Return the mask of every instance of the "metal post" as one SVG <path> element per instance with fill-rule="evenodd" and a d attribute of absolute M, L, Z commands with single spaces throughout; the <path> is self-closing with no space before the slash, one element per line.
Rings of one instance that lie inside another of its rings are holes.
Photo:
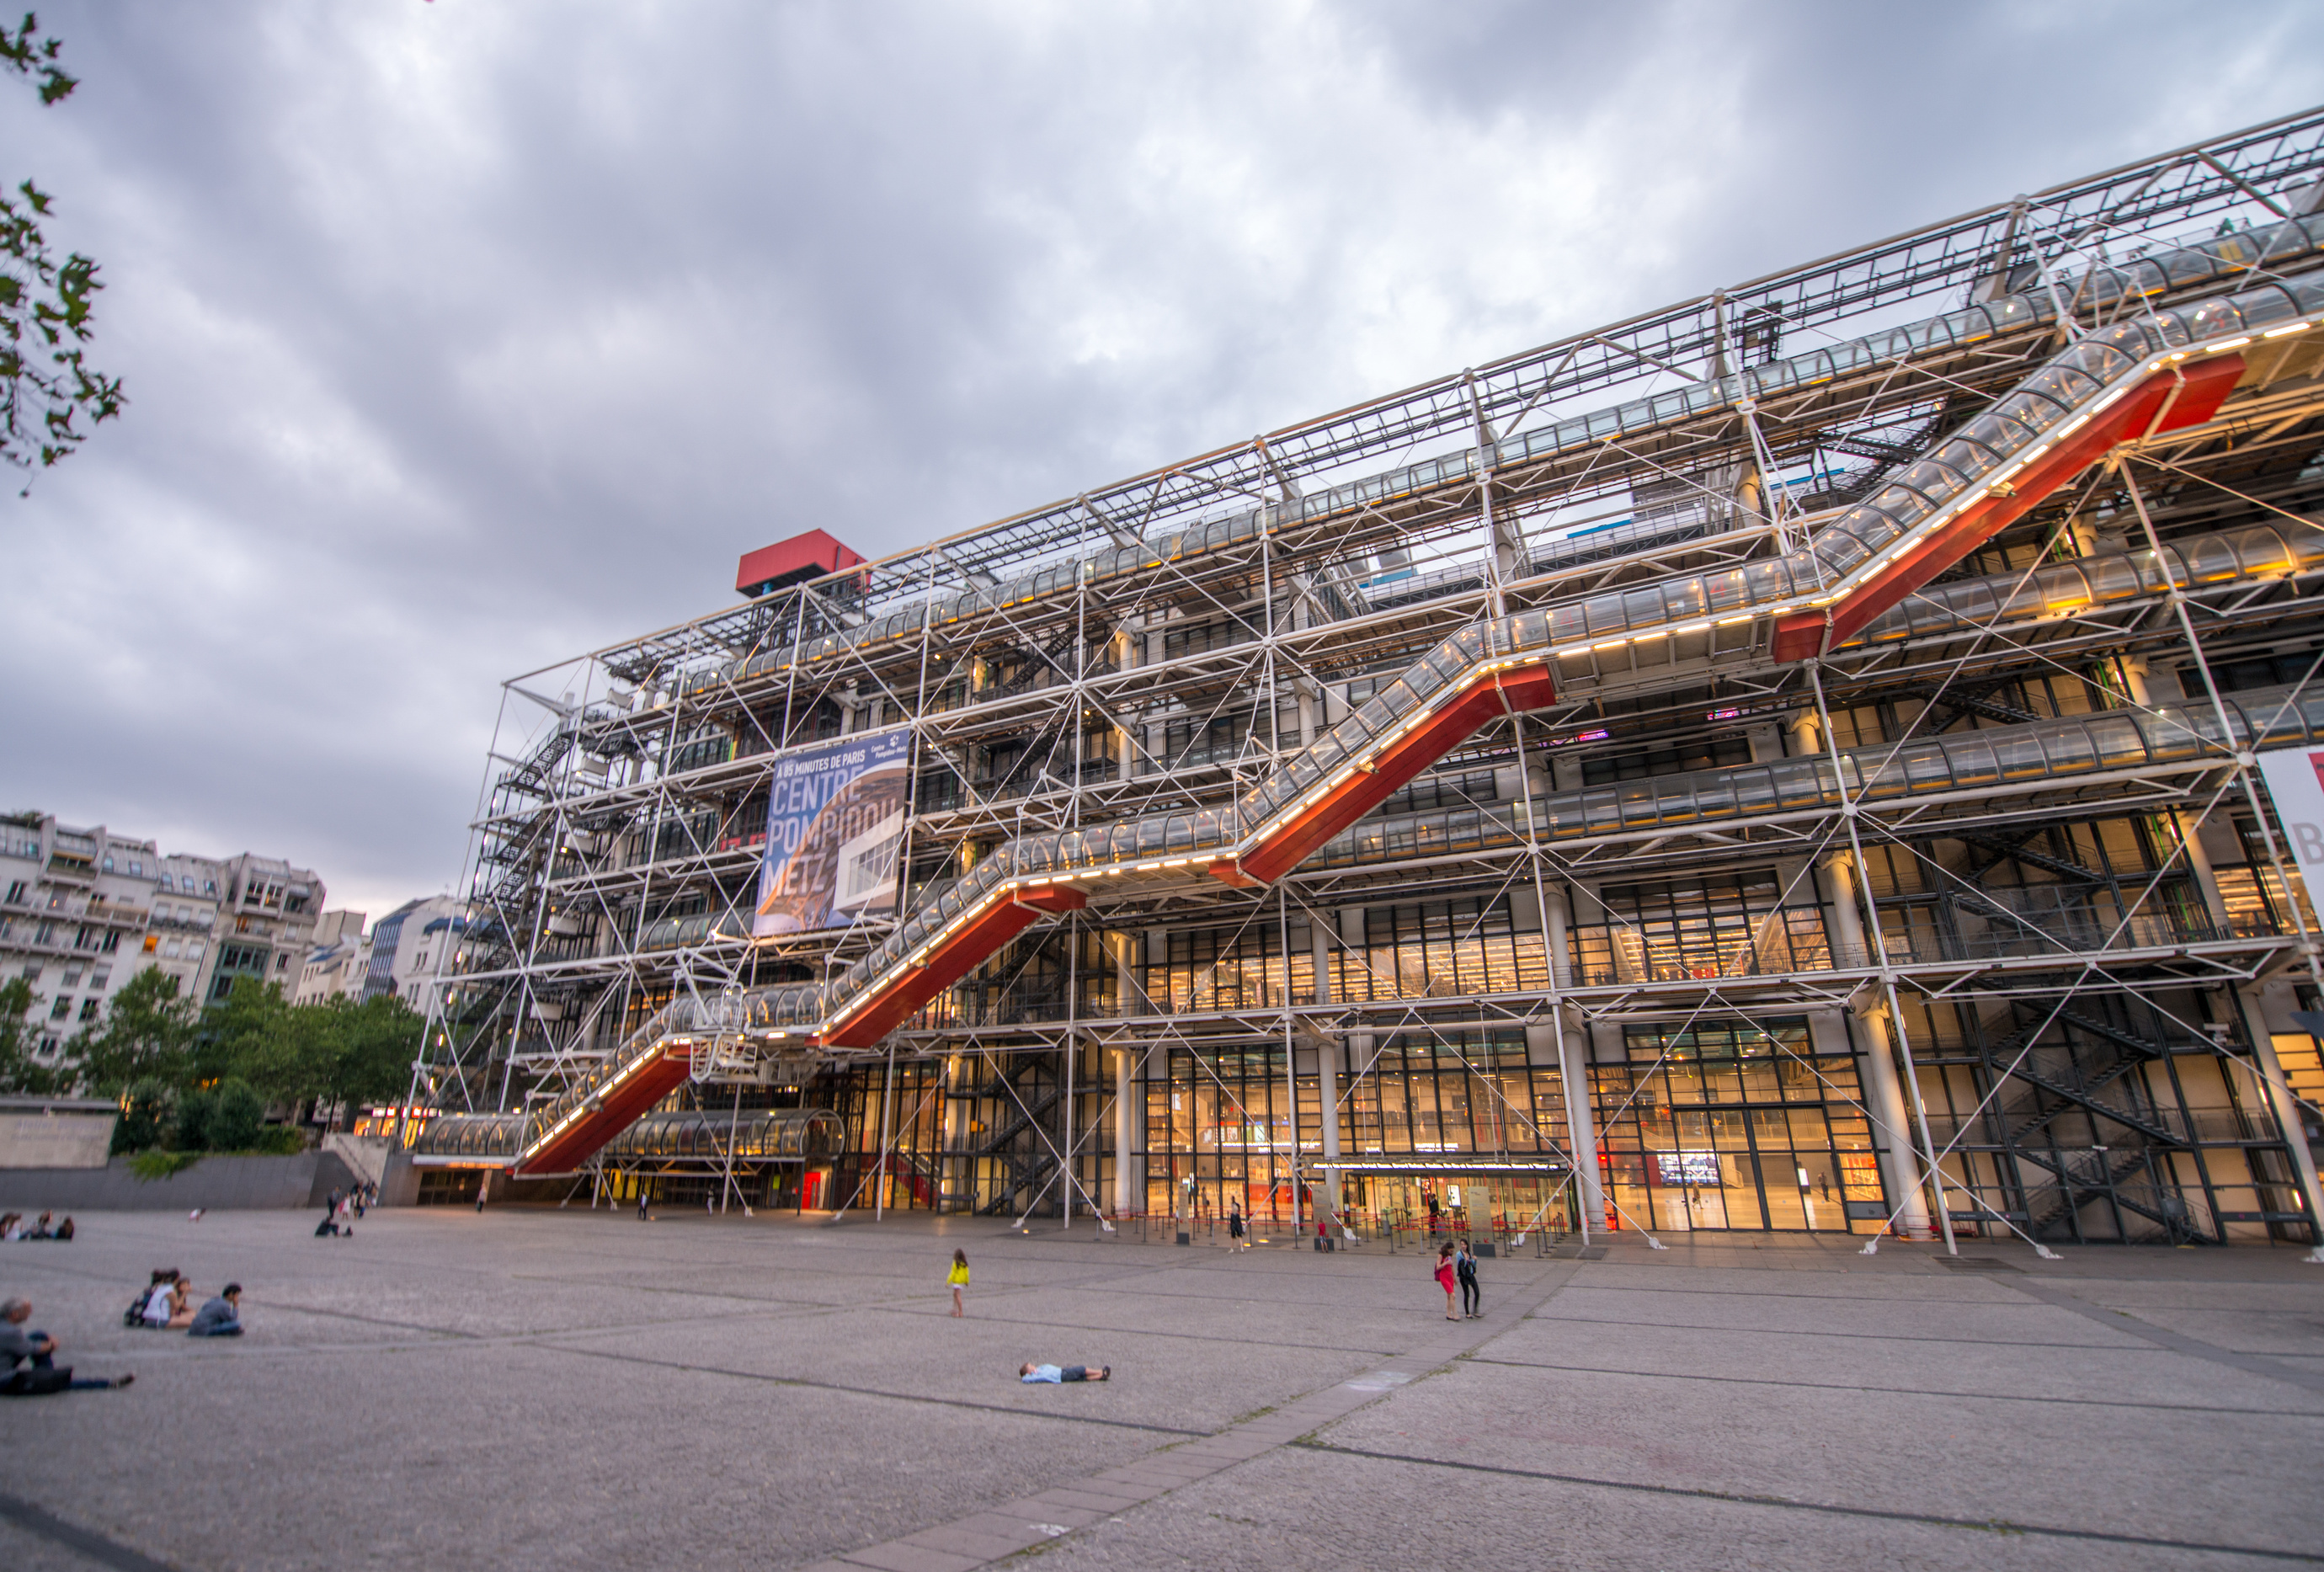
<path fill-rule="evenodd" d="M 1929 1154 L 1932 1193 L 1943 1243 L 1949 1255 L 1958 1255 L 1942 1173 L 1927 1126 L 1925 1108 L 1894 982 L 1894 974 L 1883 942 L 1876 951 L 1887 1011 L 1887 1021 L 1903 1062 L 1904 1077 L 1912 1092 L 1910 1109 L 1916 1119 L 1922 1151 Z M 1848 785 L 1846 761 L 1839 750 L 1821 681 L 1820 662 L 1812 658 L 1807 665 L 1824 746 L 1841 799 L 1842 822 L 1847 831 L 1853 866 L 1861 868 L 1862 853 L 1855 803 Z M 1868 883 L 1862 891 L 1872 918 L 1868 929 L 1877 938 L 1879 933 L 1877 907 Z M 1885 1047 L 1876 1043 L 1872 1060 L 1877 1076 L 1886 1062 Z M 1921 1193 L 1916 1186 L 1908 1198 L 1897 1198 L 1906 1215 Z"/>
<path fill-rule="evenodd" d="M 1325 1030 L 1316 1033 L 1324 1209 L 1335 1223 L 1342 1217 L 1341 1176 L 1337 1163 L 1341 1154 L 1341 1130 L 1339 1116 L 1339 1033 Z M 1329 1005 L 1334 1002 L 1329 963 L 1331 932 L 1319 911 L 1311 913 L 1311 952 L 1317 1004 Z"/>
<path fill-rule="evenodd" d="M 886 1165 L 890 1137 L 890 1120 L 892 1108 L 894 1048 L 891 1041 L 887 1056 L 881 1103 L 879 1163 L 875 1182 L 875 1222 L 883 1220 Z"/>
<path fill-rule="evenodd" d="M 1572 1175 L 1576 1187 L 1575 1207 L 1582 1245 L 1587 1248 L 1593 1228 L 1603 1231 L 1605 1213 L 1603 1181 L 1598 1164 L 1598 1141 L 1586 1045 L 1566 1020 L 1564 1007 L 1557 993 L 1557 969 L 1570 955 L 1568 898 L 1563 886 L 1544 886 L 1544 931 L 1552 984 L 1550 1027 L 1554 1034 L 1564 1106 Z"/>
<path fill-rule="evenodd" d="M 1868 1039 L 1857 1054 L 1864 1070 L 1868 1108 L 1873 1114 L 1876 1156 L 1894 1202 L 1903 1205 L 1899 1218 L 1908 1236 L 1924 1236 L 1931 1229 L 1917 1159 L 1909 1133 L 1909 1119 L 1881 1012 L 1850 1009 Z M 1870 965 L 1870 955 L 1855 888 L 1852 854 L 1837 850 L 1826 855 L 1822 864 L 1831 881 L 1836 947 L 1850 964 Z"/>
<path fill-rule="evenodd" d="M 1134 1081 L 1132 1052 L 1125 1047 L 1116 1049 L 1115 1186 L 1114 1201 L 1117 1219 L 1135 1209 L 1143 1211 L 1142 1202 L 1133 1207 L 1130 1176 L 1132 1162 L 1132 1128 L 1130 1116 Z"/>

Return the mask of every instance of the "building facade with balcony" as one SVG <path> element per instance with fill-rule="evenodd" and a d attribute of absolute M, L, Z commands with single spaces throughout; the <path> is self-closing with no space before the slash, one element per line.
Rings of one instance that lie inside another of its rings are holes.
<path fill-rule="evenodd" d="M 293 1004 L 313 1004 L 341 997 L 360 999 L 368 971 L 371 942 L 364 931 L 365 913 L 338 910 L 321 913 L 311 938 L 311 949 L 300 967 L 294 989 L 290 990 Z"/>
<path fill-rule="evenodd" d="M 43 812 L 0 815 L 0 978 L 21 978 L 32 988 L 37 1052 L 53 1058 L 74 1034 L 99 1025 L 119 989 L 142 970 L 154 968 L 179 982 L 181 996 L 214 1003 L 226 997 L 237 976 L 292 986 L 309 944 L 324 886 L 313 872 L 249 854 L 226 860 L 160 852 L 154 841 L 123 837 L 102 826 L 73 827 Z"/>

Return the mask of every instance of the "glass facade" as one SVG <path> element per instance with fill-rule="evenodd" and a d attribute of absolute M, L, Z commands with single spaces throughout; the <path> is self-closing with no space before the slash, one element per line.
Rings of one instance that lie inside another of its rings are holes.
<path fill-rule="evenodd" d="M 1601 1141 L 1606 1149 L 1609 1203 L 1633 1225 L 1669 1231 L 1710 1227 L 1849 1232 L 1852 1209 L 1875 1229 L 1887 1213 L 1867 1120 L 1860 1108 L 1856 1062 L 1851 1053 L 1817 1054 L 1803 1016 L 1761 1021 L 1718 1020 L 1670 1027 L 1632 1026 L 1623 1034 L 1628 1064 L 1599 1067 L 1593 1073 Z"/>

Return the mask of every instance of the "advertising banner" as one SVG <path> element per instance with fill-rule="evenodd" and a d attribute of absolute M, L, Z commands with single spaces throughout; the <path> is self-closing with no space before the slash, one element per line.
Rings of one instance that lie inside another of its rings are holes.
<path fill-rule="evenodd" d="M 852 738 L 778 758 L 771 780 L 766 845 L 753 922 L 754 937 L 812 932 L 849 924 L 861 916 L 892 912 L 898 893 L 898 866 L 909 795 L 910 733 L 901 730 Z"/>
<path fill-rule="evenodd" d="M 2324 749 L 2301 748 L 2262 752 L 2255 756 L 2287 841 L 2309 892 L 2324 891 Z"/>

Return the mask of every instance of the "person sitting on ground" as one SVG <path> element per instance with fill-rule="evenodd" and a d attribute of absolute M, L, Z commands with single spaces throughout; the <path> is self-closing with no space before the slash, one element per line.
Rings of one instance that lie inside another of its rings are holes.
<path fill-rule="evenodd" d="M 53 1211 L 44 1210 L 25 1235 L 28 1238 L 48 1240 L 55 1237 Z"/>
<path fill-rule="evenodd" d="M 138 1291 L 124 1315 L 124 1325 L 134 1328 L 144 1326 L 146 1314 L 157 1292 L 164 1290 L 173 1275 L 172 1269 L 156 1269 L 151 1274 L 149 1284 Z"/>
<path fill-rule="evenodd" d="M 14 1241 L 21 1236 L 21 1213 L 12 1211 L 0 1215 L 0 1241 Z"/>
<path fill-rule="evenodd" d="M 167 1328 L 176 1310 L 176 1301 L 182 1292 L 179 1286 L 180 1273 L 175 1269 L 164 1269 L 154 1273 L 154 1281 L 148 1292 L 142 1317 L 144 1325 L 155 1328 Z"/>
<path fill-rule="evenodd" d="M 0 1395 L 40 1395 L 65 1390 L 89 1390 L 128 1386 L 134 1378 L 129 1373 L 115 1378 L 75 1378 L 69 1366 L 59 1369 L 52 1364 L 58 1345 L 43 1332 L 23 1330 L 31 1310 L 30 1302 L 19 1296 L 0 1301 L 0 1357 L 7 1361 L 8 1374 L 0 1378 Z"/>
<path fill-rule="evenodd" d="M 1029 1362 L 1020 1365 L 1019 1377 L 1022 1384 L 1049 1383 L 1054 1384 L 1089 1381 L 1104 1381 L 1110 1379 L 1110 1366 L 1038 1365 Z"/>
<path fill-rule="evenodd" d="M 164 1329 L 181 1330 L 189 1328 L 196 1313 L 189 1280 L 179 1275 L 170 1286 L 167 1302 L 168 1317 L 162 1324 Z"/>
<path fill-rule="evenodd" d="M 241 1337 L 244 1331 L 238 1319 L 238 1308 L 242 1287 L 238 1282 L 228 1282 L 218 1295 L 205 1302 L 189 1326 L 189 1335 L 195 1338 Z"/>
<path fill-rule="evenodd" d="M 66 1215 L 56 1227 L 51 1236 L 59 1241 L 69 1241 L 75 1236 L 75 1224 L 70 1215 Z"/>

